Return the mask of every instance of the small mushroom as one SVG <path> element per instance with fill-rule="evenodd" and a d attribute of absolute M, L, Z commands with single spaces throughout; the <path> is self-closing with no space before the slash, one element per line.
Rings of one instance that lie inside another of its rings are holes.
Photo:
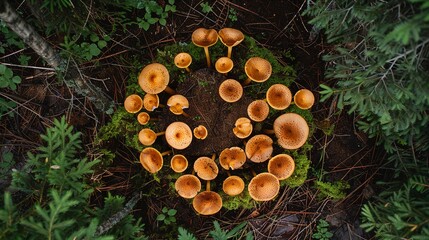
<path fill-rule="evenodd" d="M 267 103 L 263 100 L 255 100 L 248 105 L 247 112 L 250 119 L 256 122 L 261 122 L 265 120 L 268 116 L 269 112 L 269 107 Z"/>
<path fill-rule="evenodd" d="M 234 66 L 233 62 L 230 58 L 226 57 L 220 57 L 215 63 L 215 67 L 216 71 L 222 74 L 226 74 L 225 75 L 232 70 Z"/>
<path fill-rule="evenodd" d="M 270 78 L 272 71 L 272 67 L 270 62 L 262 58 L 258 57 L 253 57 L 249 59 L 248 59 L 246 63 L 245 64 L 245 72 L 248 77 L 248 78 L 244 83 L 243 81 L 243 85 L 248 85 L 251 81 L 258 82 L 264 82 Z"/>
<path fill-rule="evenodd" d="M 194 163 L 194 170 L 201 179 L 206 180 L 212 180 L 216 178 L 218 174 L 219 170 L 214 160 L 214 159 L 207 157 L 199 157 Z"/>
<path fill-rule="evenodd" d="M 157 138 L 157 136 L 164 135 L 165 133 L 166 132 L 162 132 L 156 133 L 152 130 L 148 128 L 144 128 L 146 129 L 143 129 L 139 132 L 138 137 L 139 140 L 143 145 L 148 146 L 152 145 L 156 140 Z"/>
<path fill-rule="evenodd" d="M 240 30 L 231 28 L 224 28 L 220 30 L 218 34 L 221 41 L 228 49 L 227 57 L 231 59 L 232 49 L 235 45 L 236 46 L 241 43 L 244 39 L 244 35 Z"/>
<path fill-rule="evenodd" d="M 298 114 L 294 113 L 286 113 L 279 116 L 274 122 L 273 126 L 275 134 L 278 140 L 279 145 L 283 148 L 293 150 L 291 149 L 296 149 L 300 147 L 307 141 L 309 133 L 309 127 L 306 121 L 303 117 Z"/>
<path fill-rule="evenodd" d="M 266 95 L 266 100 L 271 107 L 276 110 L 283 110 L 290 106 L 292 100 L 292 96 L 291 92 L 288 87 L 282 84 L 274 84 L 267 90 Z"/>
<path fill-rule="evenodd" d="M 243 88 L 239 82 L 233 79 L 227 79 L 220 84 L 219 89 L 219 94 L 222 99 L 227 102 L 231 103 L 236 102 L 241 99 L 241 98 L 243 94 Z"/>
<path fill-rule="evenodd" d="M 132 94 L 125 99 L 124 103 L 124 107 L 127 112 L 131 113 L 135 113 L 140 111 L 143 106 L 143 101 L 140 96 L 136 94 Z"/>
<path fill-rule="evenodd" d="M 195 211 L 202 215 L 212 215 L 218 212 L 219 212 L 222 207 L 222 199 L 218 193 L 211 191 L 205 191 L 198 194 L 197 195 L 193 200 L 192 204 Z"/>
<path fill-rule="evenodd" d="M 245 146 L 245 151 L 247 158 L 251 160 L 253 162 L 259 163 L 268 160 L 273 152 L 273 141 L 269 136 L 262 134 L 258 134 L 260 135 L 256 135 L 249 139 Z"/>
<path fill-rule="evenodd" d="M 239 147 L 230 147 L 232 148 L 227 148 L 222 151 L 219 156 L 219 162 L 222 167 L 223 168 L 227 170 L 234 170 L 239 168 L 243 166 L 243 165 L 246 161 L 246 155 L 244 151 L 244 150 Z"/>
<path fill-rule="evenodd" d="M 199 47 L 203 47 L 205 52 L 207 64 L 208 67 L 212 66 L 211 65 L 210 57 L 208 48 L 213 45 L 217 43 L 218 39 L 218 33 L 213 29 L 198 28 L 193 32 L 191 37 L 193 44 Z"/>
<path fill-rule="evenodd" d="M 170 78 L 169 72 L 165 66 L 159 63 L 153 63 L 144 67 L 140 73 L 138 78 L 138 82 L 141 88 L 147 93 L 153 94 L 157 94 L 163 91 L 165 91 L 170 94 L 174 94 L 176 92 L 168 86 Z"/>
<path fill-rule="evenodd" d="M 247 117 L 244 117 L 237 119 L 235 123 L 235 128 L 234 126 L 233 131 L 234 135 L 241 139 L 247 138 L 251 134 L 253 130 L 253 126 L 250 120 L 251 119 L 245 118 Z"/>
<path fill-rule="evenodd" d="M 146 147 L 148 148 L 143 149 L 141 153 L 140 154 L 140 162 L 145 169 L 152 174 L 157 172 L 162 168 L 163 164 L 163 156 L 168 154 L 172 151 L 169 151 L 161 153 L 156 149 L 151 147 Z"/>
<path fill-rule="evenodd" d="M 150 115 L 146 112 L 140 112 L 137 116 L 137 121 L 142 125 L 146 125 L 149 121 L 150 119 Z"/>
<path fill-rule="evenodd" d="M 206 127 L 202 125 L 200 125 L 198 126 L 193 129 L 194 137 L 201 140 L 207 139 L 206 138 L 208 135 L 208 131 Z"/>
<path fill-rule="evenodd" d="M 181 150 L 186 148 L 191 144 L 192 140 L 192 131 L 186 123 L 180 122 L 172 122 L 167 128 L 165 132 L 165 135 L 167 143 L 172 147 L 176 149 Z"/>
<path fill-rule="evenodd" d="M 310 90 L 306 89 L 302 89 L 295 93 L 294 97 L 294 101 L 295 105 L 301 109 L 305 109 L 303 110 L 309 109 L 312 107 L 315 101 L 314 95 L 313 94 Z"/>
<path fill-rule="evenodd" d="M 148 111 L 153 111 L 160 106 L 159 99 L 158 95 L 156 94 L 152 94 L 146 93 L 143 99 L 143 104 L 144 108 Z"/>
<path fill-rule="evenodd" d="M 184 69 L 188 72 L 190 72 L 189 66 L 191 65 L 192 61 L 192 57 L 190 54 L 183 52 L 178 54 L 177 54 L 174 59 L 174 61 L 175 65 L 179 68 Z"/>
<path fill-rule="evenodd" d="M 269 160 L 268 165 L 268 172 L 276 176 L 279 180 L 283 180 L 288 178 L 293 174 L 295 167 L 295 163 L 293 159 L 290 155 L 286 154 L 278 154 Z"/>
<path fill-rule="evenodd" d="M 230 196 L 234 196 L 238 195 L 243 192 L 244 188 L 245 188 L 245 184 L 243 180 L 243 179 L 238 176 L 230 176 L 224 180 L 223 185 L 223 190 L 226 194 Z"/>
<path fill-rule="evenodd" d="M 175 189 L 179 195 L 180 196 L 187 199 L 190 199 L 195 197 L 201 189 L 201 183 L 199 179 L 195 176 L 190 174 L 186 174 L 181 176 L 176 180 L 175 185 Z"/>
<path fill-rule="evenodd" d="M 184 113 L 184 109 L 189 108 L 189 102 L 185 96 L 178 94 L 172 96 L 168 99 L 167 104 L 170 108 L 169 108 L 172 113 L 176 115 L 184 115 L 185 117 L 189 117 L 189 116 L 185 111 Z"/>
<path fill-rule="evenodd" d="M 170 165 L 174 172 L 180 173 L 185 171 L 188 166 L 188 162 L 187 158 L 183 155 L 181 154 L 177 154 L 173 156 L 170 161 Z"/>
<path fill-rule="evenodd" d="M 277 178 L 277 177 L 270 173 L 265 172 L 259 174 L 252 178 L 248 186 L 248 191 L 250 196 L 256 201 L 268 201 L 273 199 L 278 193 L 280 188 L 280 184 L 278 179 Z"/>

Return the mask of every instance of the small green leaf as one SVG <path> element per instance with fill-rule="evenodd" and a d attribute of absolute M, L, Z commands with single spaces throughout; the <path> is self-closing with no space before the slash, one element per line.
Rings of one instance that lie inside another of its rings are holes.
<path fill-rule="evenodd" d="M 150 18 L 146 20 L 148 21 L 147 22 L 150 24 L 155 24 L 158 20 L 158 18 Z"/>
<path fill-rule="evenodd" d="M 159 21 L 160 25 L 165 26 L 166 24 L 166 19 L 163 18 L 159 19 Z"/>
<path fill-rule="evenodd" d="M 97 45 L 93 43 L 91 45 L 90 43 L 89 50 L 91 55 L 94 56 L 98 56 L 101 52 Z"/>
<path fill-rule="evenodd" d="M 103 40 L 100 40 L 100 42 L 99 40 L 97 44 L 100 49 L 101 49 L 107 46 L 107 42 Z"/>
<path fill-rule="evenodd" d="M 166 216 L 163 214 L 159 214 L 156 219 L 158 221 L 162 221 L 166 219 Z"/>
<path fill-rule="evenodd" d="M 178 212 L 177 211 L 176 209 L 171 209 L 169 210 L 168 211 L 168 215 L 171 216 L 176 216 L 174 215 Z"/>
<path fill-rule="evenodd" d="M 92 42 L 96 42 L 99 41 L 99 37 L 97 35 L 93 34 L 90 35 L 90 39 Z"/>
<path fill-rule="evenodd" d="M 21 83 L 21 78 L 18 76 L 14 76 L 12 79 L 13 82 L 17 84 Z"/>

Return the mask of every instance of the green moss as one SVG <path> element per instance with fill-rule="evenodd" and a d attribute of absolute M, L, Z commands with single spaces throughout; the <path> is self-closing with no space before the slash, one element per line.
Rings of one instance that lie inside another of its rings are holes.
<path fill-rule="evenodd" d="M 291 154 L 294 159 L 295 163 L 295 170 L 292 176 L 287 179 L 283 181 L 281 181 L 282 187 L 283 185 L 287 185 L 290 187 L 296 187 L 300 186 L 304 183 L 307 178 L 308 171 L 310 164 L 310 160 L 306 157 L 308 156 L 301 154 L 297 154 L 299 153 L 295 152 Z"/>
<path fill-rule="evenodd" d="M 318 198 L 322 199 L 327 197 L 336 200 L 342 199 L 346 197 L 345 189 L 346 190 L 350 188 L 350 187 L 349 183 L 344 181 L 328 182 L 319 181 L 315 181 L 315 188 L 319 190 Z"/>
<path fill-rule="evenodd" d="M 250 196 L 247 190 L 244 190 L 242 193 L 236 196 L 232 196 L 226 195 L 224 192 L 220 193 L 221 196 L 223 201 L 223 206 L 224 208 L 229 210 L 246 209 L 250 209 L 254 207 L 255 207 L 256 203 Z"/>

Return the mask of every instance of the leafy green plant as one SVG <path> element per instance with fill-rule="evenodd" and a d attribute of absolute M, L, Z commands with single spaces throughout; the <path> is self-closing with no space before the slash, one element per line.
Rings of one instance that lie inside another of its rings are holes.
<path fill-rule="evenodd" d="M 9 174 L 15 162 L 13 158 L 13 153 L 9 151 L 4 151 L 1 158 L 2 160 L 0 163 L 0 180 L 4 181 L 5 180 L 9 177 L 10 177 L 10 174 Z"/>
<path fill-rule="evenodd" d="M 316 227 L 316 231 L 312 236 L 313 239 L 327 240 L 332 239 L 330 238 L 334 235 L 329 231 L 329 224 L 326 220 L 322 219 L 320 219 Z"/>
<path fill-rule="evenodd" d="M 14 91 L 17 89 L 17 84 L 21 83 L 21 78 L 13 73 L 13 71 L 5 65 L 1 64 L 0 65 L 0 88 L 8 88 Z"/>
<path fill-rule="evenodd" d="M 107 46 L 107 42 L 110 41 L 110 36 L 106 35 L 102 38 L 93 33 L 89 35 L 89 42 L 82 42 L 79 44 L 76 43 L 76 40 L 70 40 L 66 35 L 64 38 L 64 43 L 60 44 L 64 49 L 66 52 L 70 53 L 79 58 L 84 60 L 89 61 L 93 59 L 93 57 L 99 56 L 101 54 L 101 50 Z"/>
<path fill-rule="evenodd" d="M 212 12 L 212 8 L 208 2 L 202 2 L 200 5 L 202 9 L 201 11 L 204 13 L 208 13 Z"/>
<path fill-rule="evenodd" d="M 15 47 L 19 49 L 21 49 L 25 48 L 25 45 L 23 41 L 12 31 L 8 28 L 2 20 L 0 20 L 0 36 L 1 34 L 2 38 L 0 41 L 0 53 L 3 54 L 5 53 L 5 49 L 9 48 L 10 47 Z"/>
<path fill-rule="evenodd" d="M 197 240 L 197 239 L 192 233 L 188 232 L 189 231 L 184 228 L 180 227 L 178 229 L 178 240 Z"/>
<path fill-rule="evenodd" d="M 157 1 L 151 1 L 153 0 L 149 1 L 144 1 L 140 2 L 137 6 L 138 9 L 143 9 L 144 7 L 145 11 L 144 18 L 141 18 L 137 17 L 137 22 L 139 27 L 147 31 L 151 25 L 158 23 L 162 26 L 165 26 L 167 22 L 166 20 L 169 12 L 173 12 L 172 13 L 176 12 L 175 0 L 168 0 L 168 5 L 167 3 L 163 9 L 163 7 L 159 5 Z"/>
<path fill-rule="evenodd" d="M 243 229 L 247 224 L 247 222 L 243 222 L 238 225 L 229 231 L 223 230 L 220 226 L 219 222 L 215 220 L 213 223 L 214 228 L 213 230 L 209 232 L 209 236 L 215 240 L 225 240 L 233 238 L 240 234 L 243 230 Z M 246 234 L 246 239 L 253 239 L 253 235 L 252 232 L 248 232 L 247 236 Z"/>
<path fill-rule="evenodd" d="M 228 19 L 233 22 L 236 22 L 238 19 L 237 15 L 237 11 L 233 8 L 230 8 L 228 14 Z"/>
<path fill-rule="evenodd" d="M 162 212 L 157 216 L 156 220 L 163 223 L 164 225 L 168 225 L 172 223 L 175 223 L 176 221 L 175 214 L 176 216 L 177 210 L 175 209 L 168 209 L 167 207 L 163 207 Z"/>
<path fill-rule="evenodd" d="M 9 110 L 16 107 L 16 102 L 12 101 L 8 101 L 3 98 L 0 97 L 0 120 L 1 120 L 3 116 L 7 114 L 7 116 L 12 117 L 14 112 Z"/>

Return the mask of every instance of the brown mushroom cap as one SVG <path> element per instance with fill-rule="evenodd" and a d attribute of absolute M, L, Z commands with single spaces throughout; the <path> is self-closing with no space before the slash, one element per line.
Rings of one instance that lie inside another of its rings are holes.
<path fill-rule="evenodd" d="M 184 149 L 190 145 L 192 141 L 192 131 L 186 123 L 180 122 L 172 122 L 167 128 L 165 132 L 165 134 L 166 140 L 171 147 L 181 150 Z"/>
<path fill-rule="evenodd" d="M 201 183 L 199 179 L 195 176 L 190 174 L 186 174 L 181 176 L 176 180 L 175 185 L 175 189 L 181 197 L 188 199 L 194 198 L 201 189 Z"/>
<path fill-rule="evenodd" d="M 274 109 L 279 110 L 283 110 L 287 108 L 290 104 L 292 100 L 292 94 L 289 88 L 286 86 L 282 84 L 275 84 L 270 87 L 266 93 L 266 99 L 269 105 Z"/>
<path fill-rule="evenodd" d="M 151 173 L 155 173 L 159 171 L 162 168 L 163 164 L 163 157 L 161 153 L 157 150 L 156 149 L 151 147 L 146 147 L 148 148 L 143 149 L 140 155 L 140 162 L 145 169 Z"/>
<path fill-rule="evenodd" d="M 171 158 L 170 165 L 174 172 L 180 173 L 185 171 L 188 166 L 188 162 L 187 158 L 183 155 L 179 154 L 176 154 Z"/>
<path fill-rule="evenodd" d="M 270 159 L 268 163 L 268 172 L 271 173 L 276 176 L 279 180 L 283 180 L 288 178 L 293 174 L 295 167 L 295 163 L 293 159 L 290 155 L 286 154 L 279 154 Z"/>
<path fill-rule="evenodd" d="M 278 193 L 280 188 L 280 184 L 278 179 L 277 178 L 277 177 L 270 173 L 265 172 L 259 174 L 253 178 L 250 182 L 248 186 L 248 190 L 249 194 L 254 200 L 259 201 L 268 201 L 273 199 Z"/>
<path fill-rule="evenodd" d="M 248 105 L 247 111 L 249 118 L 256 122 L 261 122 L 265 120 L 268 116 L 269 112 L 269 107 L 267 103 L 263 100 L 255 100 Z"/>
<path fill-rule="evenodd" d="M 148 94 L 145 94 L 143 101 L 144 108 L 148 111 L 154 111 L 155 109 L 159 107 L 159 98 L 157 94 L 152 94 L 146 93 Z"/>
<path fill-rule="evenodd" d="M 125 110 L 130 113 L 135 113 L 140 111 L 143 106 L 143 101 L 140 96 L 136 94 L 132 94 L 125 99 L 124 104 Z"/>
<path fill-rule="evenodd" d="M 156 141 L 157 137 L 156 133 L 152 130 L 148 128 L 146 128 L 139 131 L 138 138 L 141 143 L 146 146 L 150 146 L 151 145 Z"/>
<path fill-rule="evenodd" d="M 197 28 L 199 29 L 194 30 L 191 37 L 193 44 L 194 44 L 199 47 L 209 47 L 215 44 L 218 40 L 218 33 L 213 29 Z"/>
<path fill-rule="evenodd" d="M 141 88 L 147 93 L 153 94 L 157 94 L 165 90 L 169 82 L 170 78 L 169 73 L 166 67 L 163 65 L 159 63 L 153 63 L 144 67 L 140 73 L 138 78 L 138 82 Z"/>
<path fill-rule="evenodd" d="M 248 77 L 253 81 L 258 82 L 265 82 L 271 75 L 272 71 L 272 67 L 270 62 L 262 58 L 258 57 L 253 57 L 249 59 L 248 59 L 246 63 L 245 64 L 245 72 Z"/>
<path fill-rule="evenodd" d="M 240 30 L 231 28 L 222 28 L 224 29 L 220 29 L 218 33 L 221 41 L 225 46 L 232 47 L 236 46 L 241 43 L 244 39 L 244 35 Z"/>
<path fill-rule="evenodd" d="M 192 56 L 190 54 L 183 52 L 178 54 L 177 54 L 174 59 L 174 61 L 175 65 L 179 68 L 185 68 L 189 67 L 192 62 Z"/>
<path fill-rule="evenodd" d="M 189 102 L 185 96 L 178 94 L 174 95 L 173 95 L 168 99 L 167 104 L 170 108 L 170 111 L 174 114 L 179 115 L 183 113 L 183 109 L 188 108 L 189 106 Z"/>
<path fill-rule="evenodd" d="M 220 164 L 224 169 L 229 170 L 229 169 L 234 170 L 240 168 L 245 163 L 246 159 L 246 155 L 244 151 L 244 150 L 239 147 L 230 147 L 232 148 L 227 148 L 222 151 L 219 156 L 219 160 Z"/>
<path fill-rule="evenodd" d="M 218 193 L 210 191 L 206 191 L 199 193 L 193 200 L 193 206 L 196 211 L 200 214 L 205 215 L 212 215 L 218 212 L 219 212 L 222 207 L 222 199 Z"/>
<path fill-rule="evenodd" d="M 278 140 L 279 145 L 286 149 L 296 149 L 300 147 L 307 141 L 309 133 L 309 128 L 307 123 L 305 119 L 301 116 L 295 113 L 285 113 L 277 118 L 274 122 L 274 131 L 276 136 Z"/>
<path fill-rule="evenodd" d="M 218 174 L 219 170 L 214 160 L 208 157 L 199 157 L 194 163 L 194 170 L 201 179 L 206 180 L 212 180 L 216 178 Z"/>
<path fill-rule="evenodd" d="M 260 135 L 256 135 L 249 139 L 250 140 L 246 143 L 245 150 L 246 156 L 253 162 L 259 163 L 267 160 L 270 158 L 273 151 L 273 141 L 269 136 L 262 134 L 258 134 Z"/>
<path fill-rule="evenodd" d="M 223 185 L 223 191 L 227 194 L 231 196 L 235 196 L 239 194 L 244 190 L 245 186 L 245 184 L 241 177 L 235 176 L 230 176 L 224 180 Z"/>
<path fill-rule="evenodd" d="M 294 102 L 299 108 L 304 109 L 308 109 L 312 107 L 314 103 L 315 99 L 313 94 L 310 90 L 306 89 L 302 89 L 295 93 L 294 98 Z"/>
<path fill-rule="evenodd" d="M 242 97 L 243 93 L 243 88 L 241 84 L 237 81 L 233 79 L 227 79 L 220 84 L 219 89 L 219 94 L 221 98 L 225 101 L 230 103 L 237 102 Z"/>
<path fill-rule="evenodd" d="M 235 136 L 242 139 L 247 138 L 251 134 L 253 130 L 253 126 L 250 120 L 251 119 L 245 118 L 247 117 L 244 117 L 237 119 L 235 123 L 235 128 L 233 128 L 233 132 Z"/>
<path fill-rule="evenodd" d="M 140 112 L 137 116 L 137 121 L 142 125 L 146 125 L 149 121 L 150 119 L 150 115 L 146 112 Z"/>
<path fill-rule="evenodd" d="M 233 62 L 230 58 L 226 57 L 222 57 L 218 59 L 215 64 L 215 69 L 220 73 L 226 73 L 230 72 L 233 68 L 234 66 Z"/>
<path fill-rule="evenodd" d="M 206 127 L 202 125 L 198 125 L 200 126 L 195 127 L 193 131 L 194 135 L 195 138 L 203 140 L 208 136 L 208 132 Z"/>

